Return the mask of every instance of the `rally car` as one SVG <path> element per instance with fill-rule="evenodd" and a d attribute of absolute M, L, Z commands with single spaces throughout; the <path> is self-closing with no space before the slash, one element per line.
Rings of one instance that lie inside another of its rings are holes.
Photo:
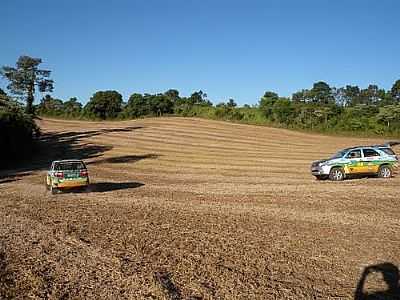
<path fill-rule="evenodd" d="M 80 188 L 88 188 L 89 184 L 89 176 L 88 171 L 85 164 L 82 160 L 75 160 L 65 160 L 53 161 L 51 165 L 50 169 L 47 173 L 46 180 L 46 188 L 54 194 L 61 190 L 67 189 Z"/>
<path fill-rule="evenodd" d="M 343 149 L 330 158 L 313 162 L 311 166 L 311 172 L 318 180 L 329 179 L 335 181 L 340 181 L 352 176 L 369 175 L 374 175 L 383 178 L 388 178 L 392 177 L 394 172 L 398 169 L 399 159 L 391 147 L 391 144 L 386 144 L 382 145 L 359 146 Z"/>

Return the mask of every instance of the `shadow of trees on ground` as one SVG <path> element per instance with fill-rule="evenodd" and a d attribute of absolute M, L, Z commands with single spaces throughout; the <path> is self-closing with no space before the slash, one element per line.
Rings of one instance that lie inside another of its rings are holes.
<path fill-rule="evenodd" d="M 51 141 L 55 136 L 60 140 L 62 140 L 66 139 L 72 141 L 79 140 L 96 136 L 109 133 L 130 132 L 136 130 L 144 128 L 141 126 L 127 126 L 129 127 L 117 128 L 111 128 L 95 130 L 87 131 L 74 131 L 59 133 L 47 133 L 42 135 L 41 138 L 42 141 L 46 141 L 49 137 Z"/>
<path fill-rule="evenodd" d="M 88 164 L 94 164 L 111 163 L 115 164 L 124 163 L 132 163 L 145 159 L 155 159 L 159 157 L 159 155 L 155 154 L 146 154 L 144 155 L 127 155 L 123 156 L 113 157 L 102 159 L 87 163 Z"/>
<path fill-rule="evenodd" d="M 4 174 L 0 174 L 0 184 L 10 182 L 21 180 L 19 179 L 22 177 L 31 175 L 31 172 L 23 172 L 21 173 L 10 175 Z"/>
<path fill-rule="evenodd" d="M 121 128 L 111 128 L 87 131 L 55 132 L 50 132 L 43 134 L 37 141 L 35 154 L 28 160 L 17 162 L 10 161 L 6 166 L 0 166 L 0 180 L 0 184 L 3 183 L 17 180 L 24 173 L 48 169 L 53 160 L 70 159 L 80 159 L 84 160 L 101 156 L 106 152 L 112 149 L 113 145 L 105 145 L 89 143 L 83 143 L 84 139 L 109 133 L 128 132 L 143 128 L 139 126 L 129 126 Z M 143 159 L 138 156 L 135 160 Z"/>

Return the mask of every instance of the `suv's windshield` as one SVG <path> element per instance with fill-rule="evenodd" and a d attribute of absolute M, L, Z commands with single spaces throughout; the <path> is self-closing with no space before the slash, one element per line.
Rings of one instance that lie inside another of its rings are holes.
<path fill-rule="evenodd" d="M 329 159 L 336 159 L 341 158 L 345 155 L 347 151 L 345 150 L 343 150 L 338 152 Z"/>
<path fill-rule="evenodd" d="M 59 162 L 61 163 L 56 163 L 54 167 L 54 170 L 61 171 L 69 171 L 82 170 L 86 168 L 82 162 Z"/>

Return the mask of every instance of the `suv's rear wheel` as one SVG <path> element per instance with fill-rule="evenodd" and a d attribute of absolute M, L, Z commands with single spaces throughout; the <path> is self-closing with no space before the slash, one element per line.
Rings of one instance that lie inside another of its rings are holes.
<path fill-rule="evenodd" d="M 340 168 L 336 167 L 338 168 L 333 168 L 330 170 L 329 179 L 333 181 L 340 181 L 344 180 L 345 176 L 345 174 L 342 168 Z"/>
<path fill-rule="evenodd" d="M 383 165 L 382 167 L 381 165 L 378 171 L 378 177 L 383 178 L 388 178 L 392 177 L 392 171 L 390 167 L 386 165 Z"/>

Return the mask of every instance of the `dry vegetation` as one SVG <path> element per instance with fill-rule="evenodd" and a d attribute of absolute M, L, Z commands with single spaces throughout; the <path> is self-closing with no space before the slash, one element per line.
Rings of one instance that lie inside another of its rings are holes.
<path fill-rule="evenodd" d="M 351 299 L 364 267 L 381 262 L 400 264 L 400 234 L 399 176 L 390 180 L 372 179 L 349 180 L 342 183 L 318 182 L 308 173 L 311 160 L 322 158 L 345 146 L 379 141 L 306 134 L 284 130 L 196 119 L 174 118 L 161 118 L 121 122 L 90 122 L 43 120 L 40 124 L 46 134 L 48 155 L 11 174 L 1 173 L 0 181 L 0 298 L 69 299 L 87 298 L 122 299 Z M 44 190 L 44 169 L 54 157 L 84 157 L 94 182 L 90 193 L 64 193 L 53 196 Z M 367 283 L 370 289 L 384 288 L 379 277 L 370 277 Z"/>

